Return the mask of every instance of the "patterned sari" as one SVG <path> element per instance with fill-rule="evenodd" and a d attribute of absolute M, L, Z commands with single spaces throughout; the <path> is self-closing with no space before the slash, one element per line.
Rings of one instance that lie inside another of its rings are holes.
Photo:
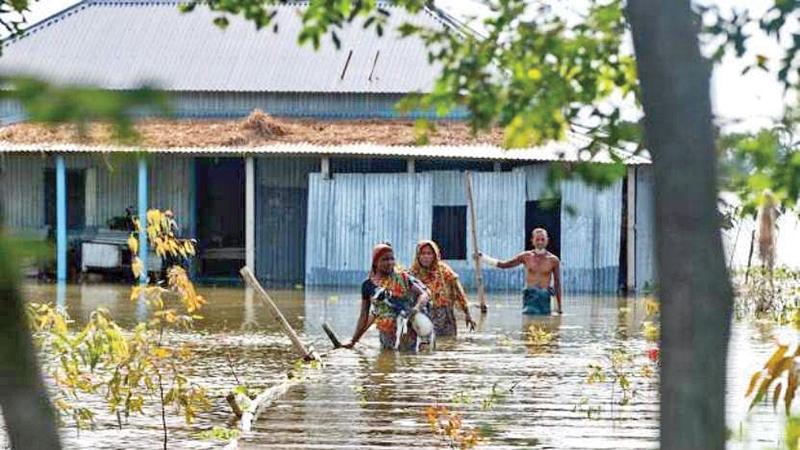
<path fill-rule="evenodd" d="M 417 278 L 431 291 L 431 303 L 430 316 L 434 324 L 436 336 L 457 336 L 457 326 L 455 312 L 456 304 L 469 318 L 469 310 L 466 296 L 455 271 L 448 265 L 441 260 L 441 253 L 436 243 L 429 240 L 423 240 L 417 246 L 416 256 L 410 271 Z M 427 246 L 434 251 L 434 259 L 429 268 L 425 268 L 419 261 L 420 251 Z"/>
<path fill-rule="evenodd" d="M 414 284 L 422 284 L 408 272 L 398 267 L 388 276 L 378 276 L 375 271 L 375 265 L 385 249 L 377 247 L 373 254 L 373 269 L 368 277 L 362 284 L 362 297 L 371 301 L 371 314 L 376 317 L 375 322 L 378 330 L 382 349 L 394 349 L 396 341 L 398 308 L 412 308 L 416 302 L 416 294 L 411 289 Z M 398 350 L 415 350 L 417 346 L 417 336 L 412 327 L 408 326 L 407 331 L 401 338 Z M 386 293 L 387 302 L 380 298 L 375 298 L 382 288 Z"/>

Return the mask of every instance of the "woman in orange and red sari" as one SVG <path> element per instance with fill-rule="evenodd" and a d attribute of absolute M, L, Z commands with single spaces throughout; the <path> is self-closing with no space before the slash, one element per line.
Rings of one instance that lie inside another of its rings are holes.
<path fill-rule="evenodd" d="M 422 240 L 417 246 L 416 255 L 410 271 L 412 275 L 418 278 L 428 289 L 431 293 L 431 299 L 430 316 L 434 324 L 436 337 L 457 335 L 457 326 L 455 312 L 456 305 L 464 312 L 466 325 L 470 330 L 474 330 L 475 324 L 470 313 L 466 295 L 456 273 L 451 267 L 441 260 L 441 253 L 437 244 L 430 240 Z"/>
<path fill-rule="evenodd" d="M 410 311 L 411 315 L 421 312 L 428 305 L 429 295 L 425 286 L 408 272 L 397 267 L 393 249 L 389 244 L 379 244 L 373 249 L 371 270 L 367 279 L 362 283 L 362 301 L 359 319 L 352 339 L 342 347 L 352 348 L 375 321 L 379 333 L 381 346 L 385 349 L 412 350 L 417 349 L 417 335 L 412 326 L 408 326 L 406 331 L 400 338 L 397 346 L 397 333 L 398 317 L 402 310 Z"/>

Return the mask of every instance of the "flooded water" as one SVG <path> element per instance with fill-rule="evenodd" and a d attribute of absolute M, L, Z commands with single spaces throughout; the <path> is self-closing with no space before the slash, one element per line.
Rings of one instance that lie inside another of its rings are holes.
<path fill-rule="evenodd" d="M 327 353 L 323 369 L 307 372 L 307 379 L 296 385 L 260 415 L 251 434 L 240 440 L 240 448 L 446 448 L 448 442 L 432 433 L 424 412 L 429 406 L 444 405 L 461 416 L 464 430 L 479 430 L 482 437 L 479 448 L 606 449 L 658 447 L 658 379 L 645 373 L 652 364 L 645 355 L 651 346 L 640 334 L 645 314 L 644 299 L 608 297 L 566 296 L 564 317 L 526 318 L 520 314 L 517 293 L 489 294 L 490 313 L 480 318 L 476 333 L 461 331 L 457 340 L 439 340 L 435 352 L 414 354 L 381 353 L 375 330 L 368 332 L 354 351 L 340 350 Z M 225 426 L 232 417 L 223 396 L 236 384 L 235 377 L 257 390 L 282 381 L 296 359 L 290 345 L 264 307 L 242 288 L 200 288 L 209 302 L 202 312 L 205 318 L 195 331 L 171 336 L 174 341 L 191 344 L 198 356 L 191 378 L 208 388 L 213 398 L 213 408 L 188 427 L 180 417 L 168 417 L 171 448 L 221 448 L 225 442 L 200 439 L 196 434 L 215 425 Z M 733 328 L 729 366 L 728 424 L 734 434 L 727 447 L 738 450 L 774 447 L 780 442 L 783 428 L 782 413 L 761 405 L 748 415 L 744 394 L 751 373 L 758 369 L 772 348 L 769 339 L 778 331 L 767 326 L 736 323 Z M 357 290 L 297 291 L 270 292 L 295 329 L 322 353 L 332 349 L 320 326 L 326 320 L 344 341 L 352 332 L 360 301 Z M 95 307 L 107 307 L 121 324 L 132 325 L 147 312 L 129 300 L 129 287 L 116 285 L 74 285 L 59 294 L 54 285 L 29 284 L 23 289 L 27 300 L 56 302 L 61 296 L 74 320 L 81 323 Z M 121 431 L 100 402 L 96 402 L 97 421 L 93 430 L 63 429 L 66 448 L 159 448 L 162 437 L 159 414 L 131 417 Z M 622 406 L 623 393 L 611 380 L 587 384 L 588 364 L 610 365 L 608 357 L 616 348 L 632 358 L 622 366 L 634 392 Z M 532 324 L 552 337 L 531 343 L 527 331 Z"/>

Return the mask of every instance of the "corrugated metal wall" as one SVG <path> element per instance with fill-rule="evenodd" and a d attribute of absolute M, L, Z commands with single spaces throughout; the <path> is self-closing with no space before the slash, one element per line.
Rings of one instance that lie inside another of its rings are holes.
<path fill-rule="evenodd" d="M 350 119 L 359 118 L 395 118 L 399 116 L 395 109 L 395 104 L 404 96 L 399 94 L 299 93 L 262 92 L 187 92 L 172 94 L 172 104 L 176 115 L 183 117 L 236 117 L 245 116 L 257 108 L 276 116 Z M 438 118 L 434 113 L 412 113 L 409 117 L 421 117 Z M 462 111 L 451 114 L 450 118 L 462 118 L 466 115 Z"/>
<path fill-rule="evenodd" d="M 431 194 L 432 190 L 432 177 L 427 174 L 335 174 L 332 179 L 324 180 L 320 174 L 311 174 L 310 179 L 308 228 L 306 252 L 306 285 L 346 286 L 358 284 L 364 279 L 369 268 L 371 248 L 378 242 L 389 241 L 395 246 L 399 263 L 408 264 L 413 256 L 414 244 L 419 240 L 430 236 L 432 220 Z"/>
<path fill-rule="evenodd" d="M 473 199 L 475 208 L 478 243 L 481 251 L 496 258 L 509 259 L 525 249 L 521 245 L 525 230 L 525 174 L 519 172 L 482 172 L 472 173 Z M 524 272 L 520 269 L 505 270 L 493 269 L 483 266 L 483 276 L 488 290 L 521 289 L 524 285 Z M 475 287 L 474 266 L 470 258 L 475 251 L 471 238 L 472 228 L 470 217 L 471 212 L 468 206 L 467 211 L 467 260 L 448 261 L 459 274 L 465 286 L 470 289 Z M 466 201 L 464 173 L 459 177 L 451 178 L 451 190 L 454 194 L 460 187 Z"/>
<path fill-rule="evenodd" d="M 47 157 L 39 155 L 0 155 L 0 200 L 3 209 L 2 215 L 5 225 L 14 231 L 29 232 L 40 229 L 44 226 L 44 167 Z"/>
<path fill-rule="evenodd" d="M 308 205 L 309 173 L 319 171 L 320 167 L 319 159 L 313 158 L 263 158 L 256 158 L 256 274 L 263 282 L 285 285 L 303 284 L 304 280 L 307 215 Z"/>
<path fill-rule="evenodd" d="M 452 206 L 466 205 L 464 176 L 462 172 L 445 171 L 413 174 L 339 174 L 326 181 L 317 173 L 310 176 L 309 203 L 309 220 L 306 255 L 306 284 L 311 285 L 355 285 L 363 279 L 369 266 L 369 252 L 375 242 L 388 239 L 395 245 L 399 262 L 407 266 L 412 260 L 415 241 L 431 236 L 433 205 Z M 562 248 L 563 272 L 566 291 L 614 292 L 617 288 L 622 206 L 622 181 L 603 191 L 578 181 L 568 181 L 562 185 Z M 506 172 L 473 173 L 473 187 L 479 242 L 482 251 L 500 258 L 509 258 L 523 250 L 525 231 L 525 201 L 541 199 L 546 187 L 547 165 L 537 165 Z M 484 269 L 484 277 L 489 289 L 520 289 L 524 283 L 523 269 L 509 270 Z M 471 260 L 449 260 L 450 265 L 461 275 L 462 282 L 469 288 L 474 287 L 474 274 Z M 467 256 L 474 252 L 470 237 L 471 225 L 467 219 Z M 417 220 L 408 220 L 415 213 Z"/>
<path fill-rule="evenodd" d="M 94 180 L 95 186 L 86 186 L 86 223 L 88 227 L 105 227 L 108 220 L 116 216 L 123 215 L 126 207 L 131 206 L 136 207 L 137 176 L 135 159 L 131 156 L 105 157 L 101 155 L 66 155 L 65 160 L 67 169 L 87 169 L 86 184 Z M 5 168 L 0 178 L 0 183 L 5 209 L 6 224 L 12 229 L 30 230 L 45 227 L 44 206 L 44 170 L 54 168 L 54 156 L 26 155 L 9 155 L 1 157 Z M 169 155 L 149 156 L 150 193 L 149 197 L 150 207 L 172 208 L 184 228 L 188 226 L 190 211 L 190 174 L 193 158 Z"/>
<path fill-rule="evenodd" d="M 600 189 L 590 186 L 578 179 L 562 181 L 562 206 L 561 229 L 562 273 L 566 290 L 580 292 L 614 292 L 617 288 L 619 265 L 622 211 L 622 180 L 618 181 L 608 188 Z"/>
<path fill-rule="evenodd" d="M 636 243 L 635 247 L 636 259 L 636 268 L 635 272 L 636 282 L 636 290 L 640 292 L 649 287 L 653 287 L 656 280 L 655 241 L 655 216 L 654 177 L 652 167 L 645 167 L 641 166 L 636 168 L 636 221 L 635 225 Z"/>

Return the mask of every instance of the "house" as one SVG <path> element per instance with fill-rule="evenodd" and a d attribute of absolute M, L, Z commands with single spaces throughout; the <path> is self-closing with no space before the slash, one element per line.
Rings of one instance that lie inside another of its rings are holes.
<path fill-rule="evenodd" d="M 205 278 L 234 277 L 241 264 L 254 265 L 257 276 L 267 283 L 351 286 L 365 277 L 372 245 L 385 239 L 395 244 L 400 261 L 409 265 L 417 239 L 434 238 L 441 244 L 446 257 L 469 287 L 473 284 L 470 212 L 464 189 L 466 171 L 472 172 L 477 237 L 481 250 L 498 257 L 509 257 L 525 247 L 531 227 L 543 225 L 551 231 L 553 248 L 562 258 L 565 287 L 573 291 L 615 292 L 620 286 L 640 289 L 653 281 L 652 184 L 649 160 L 614 149 L 603 149 L 591 161 L 607 164 L 613 152 L 629 163 L 628 176 L 604 190 L 572 179 L 560 183 L 561 198 L 551 198 L 546 181 L 551 164 L 569 164 L 585 159 L 586 138 L 579 135 L 538 148 L 504 151 L 498 131 L 473 137 L 457 113 L 440 123 L 427 145 L 417 146 L 413 121 L 399 115 L 392 106 L 406 94 L 429 91 L 436 76 L 422 43 L 388 33 L 380 39 L 357 23 L 342 29 L 340 50 L 325 42 L 318 52 L 296 46 L 299 2 L 275 7 L 281 31 L 261 30 L 236 17 L 224 31 L 212 25 L 214 14 L 200 7 L 190 15 L 177 12 L 177 1 L 85 1 L 30 28 L 26 33 L 3 44 L 0 72 L 32 75 L 59 83 L 96 85 L 109 90 L 129 90 L 148 82 L 168 92 L 179 120 L 147 118 L 137 125 L 143 141 L 138 147 L 119 147 L 110 142 L 103 126 L 93 125 L 88 138 L 78 142 L 67 127 L 48 129 L 24 122 L 23 110 L 11 101 L 0 104 L 0 198 L 6 227 L 17 232 L 55 230 L 60 267 L 66 266 L 66 243 L 92 239 L 128 207 L 173 209 L 186 235 L 198 237 L 201 254 L 198 275 Z M 408 21 L 428 26 L 453 26 L 448 16 L 429 8 L 414 16 L 387 3 L 392 25 Z M 522 271 L 484 271 L 490 289 L 518 288 L 522 283 Z M 271 117 L 248 114 L 258 108 Z"/>

